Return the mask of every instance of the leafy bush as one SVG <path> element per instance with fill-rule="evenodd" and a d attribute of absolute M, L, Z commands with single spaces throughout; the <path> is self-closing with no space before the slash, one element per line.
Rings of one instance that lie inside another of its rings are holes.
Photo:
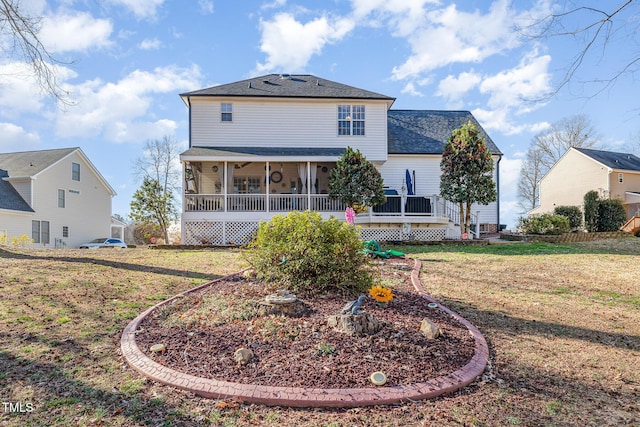
<path fill-rule="evenodd" d="M 626 221 L 626 211 L 621 200 L 615 199 L 606 199 L 604 200 L 600 200 L 598 206 L 597 229 L 596 231 L 601 232 L 617 231 Z"/>
<path fill-rule="evenodd" d="M 540 215 L 536 215 L 525 218 L 520 218 L 518 228 L 520 231 L 526 234 L 553 235 L 559 235 L 570 231 L 569 220 L 567 217 L 561 215 L 547 214 Z"/>
<path fill-rule="evenodd" d="M 363 250 L 363 244 L 355 227 L 333 218 L 324 221 L 318 212 L 305 212 L 292 212 L 285 216 L 280 215 L 273 217 L 271 221 L 261 223 L 255 239 L 248 245 L 248 249 L 244 254 L 245 259 L 255 268 L 257 277 L 269 282 L 277 284 L 277 288 L 285 287 L 292 292 L 308 295 L 338 290 L 361 291 L 371 286 L 372 279 L 368 265 L 368 259 Z"/>
<path fill-rule="evenodd" d="M 579 206 L 557 206 L 554 210 L 554 214 L 559 215 L 566 217 L 569 221 L 569 225 L 572 230 L 576 230 L 582 228 L 582 212 Z"/>
<path fill-rule="evenodd" d="M 589 232 L 593 232 L 597 231 L 598 213 L 599 195 L 597 191 L 591 190 L 584 195 L 584 207 L 585 227 Z"/>

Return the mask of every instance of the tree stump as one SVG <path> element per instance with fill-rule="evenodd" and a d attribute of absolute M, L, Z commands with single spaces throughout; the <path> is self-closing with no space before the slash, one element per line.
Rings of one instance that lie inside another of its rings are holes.
<path fill-rule="evenodd" d="M 369 313 L 365 312 L 358 314 L 338 314 L 327 316 L 327 322 L 329 326 L 334 328 L 336 331 L 347 334 L 351 336 L 356 336 L 360 337 L 374 334 L 381 329 L 382 325 L 378 320 Z"/>
<path fill-rule="evenodd" d="M 281 315 L 293 317 L 299 317 L 305 314 L 308 310 L 307 305 L 296 297 L 296 295 L 288 293 L 286 290 L 279 290 L 274 294 L 272 294 L 265 297 L 265 301 L 259 303 L 257 311 L 259 316 L 274 315 Z"/>

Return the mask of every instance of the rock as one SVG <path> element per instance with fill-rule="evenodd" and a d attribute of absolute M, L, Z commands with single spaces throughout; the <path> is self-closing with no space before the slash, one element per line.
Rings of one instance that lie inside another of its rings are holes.
<path fill-rule="evenodd" d="M 369 313 L 364 312 L 364 313 L 352 315 L 353 314 L 339 314 L 328 316 L 327 321 L 328 325 L 339 332 L 345 333 L 351 336 L 358 336 L 360 337 L 374 334 L 381 329 L 382 325 L 378 320 Z"/>
<path fill-rule="evenodd" d="M 250 350 L 245 348 L 241 348 L 237 350 L 236 350 L 234 354 L 234 361 L 239 364 L 242 365 L 246 365 L 254 356 L 253 352 Z"/>
<path fill-rule="evenodd" d="M 428 339 L 434 339 L 438 338 L 441 334 L 439 326 L 426 318 L 421 321 L 420 332 Z"/>
<path fill-rule="evenodd" d="M 282 315 L 292 317 L 300 317 L 308 312 L 308 307 L 305 303 L 296 298 L 293 302 L 287 303 L 278 302 L 274 303 L 266 301 L 260 302 L 258 304 L 257 313 L 259 316 L 276 315 Z"/>
<path fill-rule="evenodd" d="M 162 353 L 164 354 L 166 347 L 164 344 L 155 344 L 150 347 L 150 351 L 156 353 Z"/>

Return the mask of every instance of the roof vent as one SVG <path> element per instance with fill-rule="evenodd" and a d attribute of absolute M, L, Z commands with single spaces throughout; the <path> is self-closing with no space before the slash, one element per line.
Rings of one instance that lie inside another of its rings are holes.
<path fill-rule="evenodd" d="M 284 80 L 287 80 L 291 78 L 291 75 L 289 74 L 280 74 L 280 78 Z"/>

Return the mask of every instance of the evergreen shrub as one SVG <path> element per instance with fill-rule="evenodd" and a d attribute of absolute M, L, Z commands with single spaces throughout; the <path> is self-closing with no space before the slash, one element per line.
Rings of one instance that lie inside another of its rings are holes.
<path fill-rule="evenodd" d="M 583 221 L 582 219 L 583 215 L 580 207 L 576 206 L 557 206 L 554 210 L 554 214 L 559 215 L 566 217 L 569 221 L 569 225 L 572 231 L 573 230 L 581 229 Z"/>
<path fill-rule="evenodd" d="M 527 234 L 550 235 L 558 235 L 570 232 L 569 220 L 566 216 L 551 214 L 542 214 L 540 215 L 533 215 L 526 218 L 520 218 L 518 228 L 521 232 Z"/>
<path fill-rule="evenodd" d="M 335 291 L 360 292 L 371 286 L 373 280 L 369 266 L 369 260 L 363 250 L 363 245 L 356 227 L 333 218 L 324 221 L 319 213 L 310 211 L 304 212 L 291 212 L 285 216 L 279 215 L 272 218 L 270 222 L 262 222 L 253 241 L 249 244 L 244 254 L 245 259 L 255 268 L 257 277 L 271 284 L 274 289 L 285 288 L 292 292 L 303 295 L 311 295 Z"/>

